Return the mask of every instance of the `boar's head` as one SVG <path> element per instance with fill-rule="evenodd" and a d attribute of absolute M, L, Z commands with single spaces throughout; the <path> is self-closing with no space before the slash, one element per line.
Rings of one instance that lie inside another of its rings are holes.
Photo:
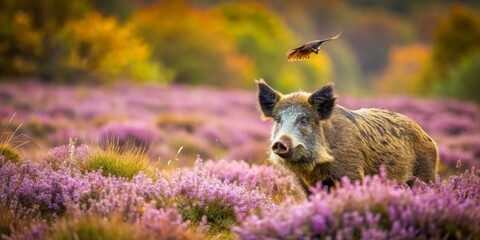
<path fill-rule="evenodd" d="M 318 163 L 324 163 L 333 161 L 324 130 L 324 125 L 329 124 L 329 120 L 335 105 L 336 97 L 333 93 L 333 85 L 327 85 L 321 88 L 312 94 L 301 92 L 297 92 L 286 95 L 284 95 L 272 88 L 262 80 L 256 81 L 258 88 L 258 105 L 264 119 L 273 119 L 275 122 L 271 134 L 271 146 L 270 159 L 273 163 L 277 163 L 285 166 L 293 170 L 303 171 L 306 169 L 312 168 Z"/>

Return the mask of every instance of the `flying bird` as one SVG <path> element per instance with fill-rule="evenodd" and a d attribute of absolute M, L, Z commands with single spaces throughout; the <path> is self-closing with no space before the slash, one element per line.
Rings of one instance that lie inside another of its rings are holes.
<path fill-rule="evenodd" d="M 318 53 L 321 44 L 327 41 L 338 39 L 341 34 L 341 32 L 338 34 L 330 38 L 321 40 L 316 40 L 308 42 L 299 47 L 290 50 L 286 53 L 288 56 L 288 61 L 297 61 L 309 58 L 311 53 L 319 54 Z"/>

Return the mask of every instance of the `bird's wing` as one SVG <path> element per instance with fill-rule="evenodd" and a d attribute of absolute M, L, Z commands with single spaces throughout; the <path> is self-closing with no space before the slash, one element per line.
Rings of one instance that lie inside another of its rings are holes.
<path fill-rule="evenodd" d="M 305 59 L 308 59 L 311 53 L 311 51 L 309 50 L 305 51 L 301 51 L 303 50 L 298 48 L 297 49 L 293 49 L 287 52 L 286 54 L 288 55 L 287 60 L 290 61 L 297 61 Z"/>
<path fill-rule="evenodd" d="M 330 38 L 321 40 L 316 40 L 306 43 L 307 44 L 312 46 L 310 47 L 317 48 L 323 43 L 331 40 L 335 40 L 339 38 L 342 32 L 341 32 L 336 35 Z"/>
<path fill-rule="evenodd" d="M 325 41 L 333 40 L 337 39 L 341 36 L 342 32 L 339 32 L 338 34 L 328 39 L 325 39 Z"/>

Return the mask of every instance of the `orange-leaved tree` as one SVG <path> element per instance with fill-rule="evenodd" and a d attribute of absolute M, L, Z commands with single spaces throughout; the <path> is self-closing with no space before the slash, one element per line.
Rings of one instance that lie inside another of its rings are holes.
<path fill-rule="evenodd" d="M 430 55 L 430 48 L 425 45 L 419 43 L 416 43 L 402 47 L 398 46 L 390 48 L 389 55 L 388 65 L 383 73 L 379 77 L 375 85 L 378 92 L 385 93 L 404 93 L 417 94 L 421 93 L 422 78 L 421 76 L 427 65 Z"/>

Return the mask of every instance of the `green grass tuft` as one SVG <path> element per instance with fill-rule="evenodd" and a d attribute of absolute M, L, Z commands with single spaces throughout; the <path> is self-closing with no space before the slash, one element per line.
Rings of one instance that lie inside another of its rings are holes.
<path fill-rule="evenodd" d="M 7 144 L 3 143 L 5 144 L 0 144 L 0 156 L 2 156 L 4 157 L 6 161 L 10 161 L 14 163 L 16 163 L 20 162 L 20 155 L 17 150 Z"/>
<path fill-rule="evenodd" d="M 227 208 L 220 204 L 218 200 L 209 203 L 208 206 L 190 206 L 180 207 L 179 210 L 184 219 L 190 221 L 195 224 L 199 224 L 202 220 L 202 217 L 206 216 L 206 219 L 210 226 L 210 228 L 207 234 L 211 236 L 217 235 L 225 232 L 229 232 L 232 225 L 236 223 L 236 214 L 232 208 Z"/>
<path fill-rule="evenodd" d="M 50 238 L 56 240 L 56 239 L 60 240 L 89 239 L 93 240 L 97 239 L 108 240 L 124 240 L 135 239 L 139 234 L 138 230 L 133 225 L 125 223 L 118 217 L 111 220 L 95 216 L 88 217 L 82 217 L 74 219 L 68 219 L 60 222 L 54 226 Z"/>
<path fill-rule="evenodd" d="M 102 168 L 103 174 L 104 176 L 108 176 L 112 175 L 118 177 L 122 177 L 130 179 L 136 175 L 141 171 L 151 178 L 155 178 L 155 174 L 154 167 L 152 166 L 148 157 L 143 149 L 126 146 L 122 147 L 113 144 L 109 144 L 103 149 L 100 148 L 93 150 L 88 160 L 81 164 L 80 169 L 87 171 L 94 171 Z"/>

